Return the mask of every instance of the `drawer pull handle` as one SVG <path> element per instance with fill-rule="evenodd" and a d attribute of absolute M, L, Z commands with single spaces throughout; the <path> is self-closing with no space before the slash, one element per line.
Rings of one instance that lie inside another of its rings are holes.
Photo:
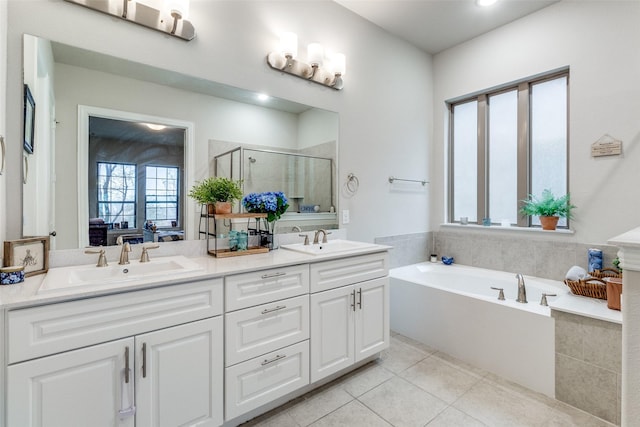
<path fill-rule="evenodd" d="M 281 306 L 277 306 L 273 308 L 269 309 L 264 309 L 261 313 L 262 315 L 277 311 L 287 308 L 286 307 L 285 305 Z"/>
<path fill-rule="evenodd" d="M 361 287 L 358 291 L 359 298 L 358 301 L 358 306 L 361 310 L 362 308 L 362 291 Z"/>
<path fill-rule="evenodd" d="M 270 364 L 286 357 L 286 355 L 277 355 L 271 359 L 266 359 L 260 364 L 263 366 Z"/>
<path fill-rule="evenodd" d="M 142 377 L 145 378 L 146 378 L 146 361 L 147 357 L 146 352 L 146 343 L 143 343 L 142 348 Z"/>
<path fill-rule="evenodd" d="M 287 274 L 284 272 L 277 272 L 275 273 L 270 273 L 264 274 L 260 277 L 263 279 L 267 279 L 270 278 L 283 276 Z"/>
<path fill-rule="evenodd" d="M 350 293 L 350 295 L 352 298 L 352 302 L 350 306 L 352 307 L 353 311 L 356 311 L 355 302 L 356 296 L 356 292 L 354 289 L 353 292 Z"/>
<path fill-rule="evenodd" d="M 125 383 L 129 384 L 130 376 L 129 355 L 129 348 L 127 345 L 125 348 Z"/>

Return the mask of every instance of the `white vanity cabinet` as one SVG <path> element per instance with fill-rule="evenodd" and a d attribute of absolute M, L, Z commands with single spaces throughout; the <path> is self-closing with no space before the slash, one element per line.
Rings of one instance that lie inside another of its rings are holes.
<path fill-rule="evenodd" d="M 311 264 L 311 293 L 310 300 L 311 322 L 311 381 L 315 382 L 389 347 L 389 289 L 387 252 Z"/>
<path fill-rule="evenodd" d="M 222 279 L 211 280 L 8 311 L 7 317 L 9 365 L 7 369 L 7 426 L 173 426 L 178 425 L 217 426 L 223 423 L 223 370 Z"/>
<path fill-rule="evenodd" d="M 309 384 L 309 264 L 299 265 L 228 276 L 225 280 L 226 307 L 225 320 L 225 418 L 230 420 Z"/>

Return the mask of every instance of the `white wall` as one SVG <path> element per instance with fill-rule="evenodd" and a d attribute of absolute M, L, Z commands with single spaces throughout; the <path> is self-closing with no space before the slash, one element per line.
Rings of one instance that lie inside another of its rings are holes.
<path fill-rule="evenodd" d="M 348 226 L 349 238 L 370 241 L 377 236 L 427 231 L 429 219 L 426 193 L 412 194 L 391 193 L 386 180 L 388 175 L 405 175 L 409 178 L 428 176 L 427 148 L 432 134 L 432 81 L 430 56 L 405 42 L 387 34 L 377 27 L 330 1 L 218 1 L 192 0 L 189 16 L 197 31 L 196 40 L 186 42 L 58 0 L 9 0 L 8 56 L 8 122 L 13 124 L 7 131 L 15 139 L 19 133 L 21 101 L 20 96 L 21 35 L 28 33 L 88 49 L 252 90 L 338 112 L 340 117 L 338 181 L 342 184 L 350 171 L 360 178 L 360 191 L 353 198 L 341 198 L 340 207 L 350 209 L 352 222 Z M 347 59 L 344 90 L 339 92 L 273 71 L 265 63 L 266 54 L 277 47 L 280 31 L 297 31 L 301 47 L 317 39 L 333 50 L 345 52 Z M 205 176 L 207 144 L 203 142 L 196 147 L 197 168 L 196 177 Z M 9 197 L 19 197 L 19 171 L 13 170 L 7 177 Z M 8 217 L 9 229 L 15 234 L 20 228 L 19 213 L 11 212 Z M 9 154 L 14 162 L 20 155 L 15 146 Z"/>
<path fill-rule="evenodd" d="M 7 0 L 0 0 L 0 136 L 5 137 L 5 143 L 7 143 L 6 120 L 6 109 L 7 105 L 6 94 L 7 72 Z M 6 220 L 7 206 L 11 202 L 6 195 L 6 170 L 0 177 L 0 242 L 5 240 L 6 236 Z M 0 245 L 0 260 L 3 256 L 3 249 L 4 245 Z M 0 418 L 2 415 L 2 405 L 0 405 Z M 0 159 L 0 162 L 4 160 L 6 169 L 6 159 Z"/>
<path fill-rule="evenodd" d="M 640 191 L 638 169 L 640 162 L 640 78 L 640 1 L 563 1 L 468 42 L 434 56 L 435 95 L 434 100 L 434 142 L 431 162 L 437 183 L 432 185 L 431 222 L 433 228 L 444 221 L 446 140 L 445 135 L 445 100 L 564 66 L 570 66 L 570 131 L 569 184 L 573 203 L 577 206 L 572 224 L 576 234 L 570 239 L 584 243 L 605 243 L 607 239 L 639 225 Z M 623 155 L 597 158 L 590 157 L 590 145 L 607 133 L 623 141 Z"/>

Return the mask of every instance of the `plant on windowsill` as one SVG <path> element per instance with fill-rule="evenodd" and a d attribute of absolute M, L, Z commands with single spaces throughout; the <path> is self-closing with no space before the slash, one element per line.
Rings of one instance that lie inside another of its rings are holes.
<path fill-rule="evenodd" d="M 555 230 L 558 222 L 559 218 L 563 217 L 569 219 L 573 218 L 572 209 L 577 207 L 570 203 L 570 195 L 568 194 L 557 198 L 549 189 L 544 189 L 540 198 L 530 195 L 528 200 L 523 200 L 523 205 L 520 210 L 520 214 L 532 216 L 539 216 L 543 230 Z"/>
<path fill-rule="evenodd" d="M 233 203 L 242 198 L 241 181 L 235 181 L 222 177 L 208 177 L 201 181 L 197 182 L 191 189 L 188 195 L 201 204 L 207 205 L 208 213 L 222 214 L 231 213 Z"/>

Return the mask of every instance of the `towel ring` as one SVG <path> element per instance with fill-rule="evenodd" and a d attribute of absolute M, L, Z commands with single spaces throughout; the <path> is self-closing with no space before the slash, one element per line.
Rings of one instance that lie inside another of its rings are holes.
<path fill-rule="evenodd" d="M 347 181 L 346 181 L 344 186 L 346 194 L 350 196 L 351 196 L 355 194 L 358 190 L 359 188 L 359 180 L 355 174 L 351 173 L 349 173 L 347 177 Z"/>

